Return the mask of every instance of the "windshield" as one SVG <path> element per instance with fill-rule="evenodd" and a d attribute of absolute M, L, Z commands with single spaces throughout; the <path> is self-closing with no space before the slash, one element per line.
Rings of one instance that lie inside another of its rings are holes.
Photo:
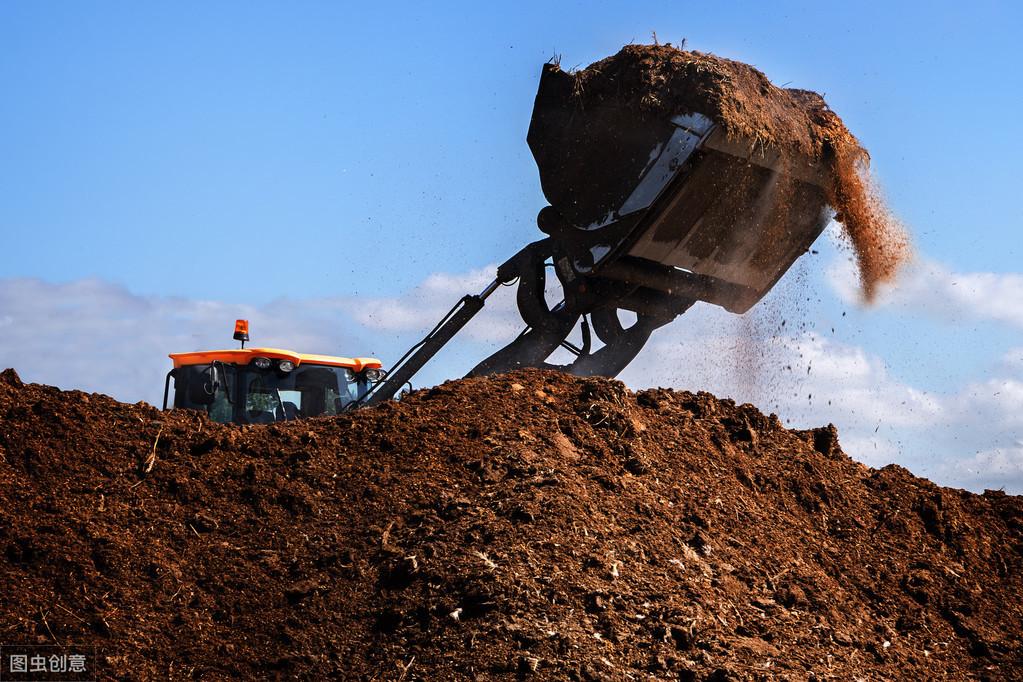
<path fill-rule="evenodd" d="M 362 398 L 369 390 L 370 384 L 363 374 L 356 374 L 347 368 L 310 364 L 302 365 L 289 372 L 282 372 L 274 366 L 262 370 L 252 365 L 242 366 L 216 363 L 182 368 L 175 376 L 175 407 L 205 410 L 214 421 L 224 423 L 257 424 L 284 421 L 324 415 L 336 415 L 345 411 L 349 404 Z"/>
<path fill-rule="evenodd" d="M 250 366 L 241 369 L 238 373 L 244 395 L 244 404 L 240 406 L 239 422 L 244 423 L 268 423 L 324 415 L 336 415 L 344 411 L 348 404 L 358 399 L 363 392 L 360 383 L 349 369 L 337 367 L 303 365 L 286 374 L 271 368 L 263 370 Z"/>

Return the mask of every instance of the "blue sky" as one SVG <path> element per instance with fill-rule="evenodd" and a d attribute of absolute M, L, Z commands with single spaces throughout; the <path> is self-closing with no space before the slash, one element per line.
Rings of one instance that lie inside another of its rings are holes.
<path fill-rule="evenodd" d="M 898 287 L 872 309 L 858 304 L 843 253 L 827 238 L 748 321 L 699 310 L 663 331 L 623 378 L 636 387 L 665 382 L 754 401 L 804 426 L 834 420 L 853 455 L 874 465 L 896 460 L 945 483 L 1023 490 L 1023 425 L 1002 402 L 1023 384 L 1023 207 L 1017 196 L 1023 143 L 1015 128 L 1023 92 L 1017 34 L 1023 14 L 1016 3 L 652 3 L 146 3 L 0 3 L 0 227 L 5 249 L 0 278 L 0 365 L 14 365 L 30 380 L 104 391 L 126 400 L 157 400 L 168 351 L 227 343 L 234 316 L 252 316 L 254 338 L 316 352 L 375 353 L 391 361 L 487 271 L 537 234 L 533 218 L 544 202 L 525 137 L 540 66 L 557 54 L 565 66 L 585 66 L 630 42 L 667 41 L 753 63 L 777 83 L 819 90 L 870 150 L 875 174 L 912 234 L 918 263 Z M 513 326 L 506 302 L 497 301 L 472 331 L 422 375 L 425 384 L 460 375 Z M 757 382 L 707 372 L 699 349 L 744 336 L 759 339 L 766 357 Z M 798 397 L 807 382 L 778 369 L 803 354 L 835 369 L 812 390 L 842 396 L 829 406 Z M 889 429 L 862 416 L 902 390 L 922 405 Z M 779 317 L 794 320 L 783 345 L 765 340 Z"/>

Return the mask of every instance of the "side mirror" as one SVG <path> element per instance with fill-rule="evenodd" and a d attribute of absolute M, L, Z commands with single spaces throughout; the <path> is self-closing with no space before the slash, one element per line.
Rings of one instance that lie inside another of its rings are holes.
<path fill-rule="evenodd" d="M 220 387 L 219 374 L 215 366 L 211 365 L 200 372 L 192 374 L 189 378 L 188 391 L 188 398 L 191 403 L 201 405 L 207 406 L 213 403 L 215 399 L 217 391 Z"/>
<path fill-rule="evenodd" d="M 175 389 L 177 389 L 177 383 L 178 371 L 176 368 L 170 370 L 167 374 L 165 380 L 165 385 L 163 401 L 163 410 L 166 411 L 168 404 L 170 382 L 171 378 L 175 378 Z"/>

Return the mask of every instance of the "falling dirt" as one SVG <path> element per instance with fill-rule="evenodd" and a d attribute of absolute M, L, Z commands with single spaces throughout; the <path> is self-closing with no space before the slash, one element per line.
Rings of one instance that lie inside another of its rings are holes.
<path fill-rule="evenodd" d="M 818 93 L 774 86 L 762 72 L 747 64 L 699 52 L 682 50 L 668 45 L 626 45 L 620 52 L 573 74 L 577 105 L 583 110 L 609 98 L 645 114 L 661 117 L 682 113 L 702 113 L 719 123 L 731 138 L 744 140 L 753 152 L 777 151 L 789 166 L 822 163 L 828 175 L 826 195 L 855 251 L 865 301 L 873 301 L 880 284 L 892 280 L 910 253 L 907 232 L 891 214 L 869 176 L 869 155 Z"/>
<path fill-rule="evenodd" d="M 143 403 L 123 404 L 101 395 L 23 384 L 11 370 L 0 375 L 0 625 L 3 643 L 94 649 L 100 679 L 388 679 L 700 680 L 1019 679 L 1023 655 L 1023 499 L 995 492 L 978 495 L 937 486 L 895 466 L 871 470 L 843 454 L 833 427 L 794 432 L 752 407 L 700 394 L 659 389 L 630 393 L 620 382 L 533 371 L 453 382 L 347 416 L 264 426 L 218 425 L 194 411 L 161 412 Z"/>
<path fill-rule="evenodd" d="M 894 281 L 901 266 L 910 258 L 911 252 L 908 233 L 888 209 L 877 186 L 869 175 L 867 153 L 863 150 L 850 144 L 838 148 L 833 167 L 837 180 L 830 188 L 829 201 L 837 211 L 836 220 L 842 224 L 844 233 L 853 248 L 865 300 L 868 304 L 874 301 L 880 284 Z"/>

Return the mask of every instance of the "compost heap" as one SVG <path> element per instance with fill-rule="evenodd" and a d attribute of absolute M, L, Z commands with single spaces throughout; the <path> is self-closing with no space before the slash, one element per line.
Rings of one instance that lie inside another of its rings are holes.
<path fill-rule="evenodd" d="M 546 69 L 569 80 L 577 112 L 586 112 L 609 100 L 641 115 L 663 120 L 678 113 L 701 113 L 720 124 L 730 138 L 741 140 L 748 146 L 750 155 L 778 152 L 784 164 L 822 163 L 828 177 L 824 191 L 854 250 L 866 301 L 874 299 L 880 283 L 892 280 L 909 253 L 908 236 L 888 211 L 868 172 L 869 155 L 819 94 L 807 90 L 776 87 L 761 71 L 743 63 L 693 51 L 686 51 L 667 45 L 627 45 L 618 53 L 577 72 L 563 73 L 557 64 L 548 64 Z"/>
<path fill-rule="evenodd" d="M 191 410 L 163 413 L 147 405 L 20 382 L 11 369 L 0 376 L 0 541 L 3 552 L 0 627 L 4 644 L 95 645 L 101 676 L 159 679 L 230 675 L 368 679 L 736 679 L 1006 679 L 1020 674 L 1023 619 L 1023 499 L 995 492 L 978 495 L 936 486 L 894 465 L 873 471 L 842 454 L 833 427 L 794 432 L 752 407 L 700 394 L 659 389 L 631 393 L 615 380 L 578 378 L 535 370 L 452 382 L 352 415 L 265 426 L 218 425 Z"/>

